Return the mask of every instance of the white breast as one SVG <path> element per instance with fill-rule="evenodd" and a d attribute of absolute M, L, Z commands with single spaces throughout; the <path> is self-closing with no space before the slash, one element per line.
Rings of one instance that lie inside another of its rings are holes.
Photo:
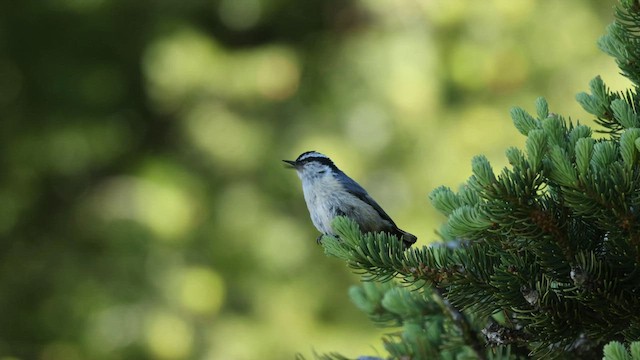
<path fill-rule="evenodd" d="M 385 230 L 390 224 L 385 220 L 381 218 L 379 213 L 371 206 L 345 190 L 338 180 L 331 174 L 327 174 L 324 176 L 315 178 L 309 181 L 303 181 L 303 190 L 305 199 L 313 224 L 321 233 L 326 234 L 335 235 L 331 226 L 332 220 L 338 215 L 343 214 L 355 220 L 359 225 L 362 231 L 367 232 Z"/>
<path fill-rule="evenodd" d="M 334 235 L 333 231 L 331 227 L 331 222 L 337 214 L 338 207 L 345 195 L 341 185 L 331 174 L 326 174 L 325 176 L 317 178 L 312 181 L 303 181 L 303 190 L 304 196 L 313 224 L 321 233 Z"/>

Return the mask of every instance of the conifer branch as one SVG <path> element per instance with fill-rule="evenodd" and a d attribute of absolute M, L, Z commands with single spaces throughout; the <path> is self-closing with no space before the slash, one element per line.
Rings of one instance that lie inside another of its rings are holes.
<path fill-rule="evenodd" d="M 478 360 L 483 360 L 487 359 L 485 346 L 480 342 L 478 333 L 474 331 L 471 323 L 465 314 L 464 314 L 447 300 L 442 291 L 436 287 L 432 288 L 436 295 L 447 312 L 450 318 L 460 331 L 465 343 L 472 349 Z"/>
<path fill-rule="evenodd" d="M 340 258 L 368 281 L 388 281 L 398 278 L 404 285 L 429 288 L 440 300 L 444 313 L 455 327 L 446 334 L 469 348 L 477 359 L 491 358 L 485 345 L 494 346 L 504 358 L 534 356 L 597 358 L 605 344 L 613 340 L 634 341 L 640 336 L 640 189 L 640 2 L 623 0 L 616 12 L 616 19 L 599 42 L 600 47 L 615 58 L 623 74 L 635 84 L 634 89 L 619 93 L 612 92 L 599 76 L 589 83 L 590 93 L 578 94 L 577 99 L 609 136 L 604 138 L 593 138 L 591 128 L 551 113 L 545 98 L 536 99 L 536 117 L 519 107 L 510 111 L 514 125 L 526 138 L 525 149 L 509 148 L 506 153 L 510 166 L 496 174 L 486 156 L 474 156 L 471 165 L 472 175 L 457 192 L 441 186 L 430 194 L 431 203 L 448 219 L 439 233 L 454 246 L 432 246 L 405 250 L 398 239 L 387 234 L 361 234 L 356 223 L 347 218 L 337 217 L 332 224 L 338 238 L 324 236 L 322 242 L 327 254 Z M 618 345 L 611 345 L 608 355 L 623 354 Z"/>

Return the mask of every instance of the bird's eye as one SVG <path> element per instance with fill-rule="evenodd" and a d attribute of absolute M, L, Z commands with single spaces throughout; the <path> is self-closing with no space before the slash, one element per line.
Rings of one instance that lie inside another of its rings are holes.
<path fill-rule="evenodd" d="M 324 174 L 326 171 L 327 170 L 322 170 L 317 173 L 321 174 Z"/>

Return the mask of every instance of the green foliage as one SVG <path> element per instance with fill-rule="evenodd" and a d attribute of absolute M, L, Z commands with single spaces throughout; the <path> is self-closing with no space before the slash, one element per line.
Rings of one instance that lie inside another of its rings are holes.
<path fill-rule="evenodd" d="M 472 359 L 476 358 L 473 349 L 465 343 L 461 329 L 456 323 L 462 321 L 462 314 L 453 315 L 446 303 L 437 293 L 426 287 L 419 289 L 412 289 L 389 280 L 388 282 L 366 282 L 359 286 L 352 287 L 349 292 L 352 300 L 359 309 L 368 315 L 376 325 L 386 328 L 400 328 L 398 330 L 388 334 L 383 338 L 384 345 L 389 355 L 388 359 Z M 509 345 L 490 350 L 483 349 L 488 359 L 516 359 Z M 336 353 L 329 354 L 315 354 L 315 359 L 347 359 L 341 355 Z M 375 357 L 361 356 L 357 359 L 379 359 Z"/>
<path fill-rule="evenodd" d="M 618 65 L 624 76 L 630 79 L 636 86 L 640 85 L 640 66 L 637 62 L 640 57 L 640 41 L 637 36 L 637 31 L 640 27 L 640 18 L 638 11 L 639 4 L 634 0 L 622 0 L 621 5 L 616 10 L 616 21 L 607 28 L 607 34 L 601 38 L 598 44 L 603 51 L 615 58 Z"/>
<path fill-rule="evenodd" d="M 383 233 L 373 234 L 361 234 L 356 223 L 347 218 L 339 217 L 334 220 L 334 226 L 339 238 L 324 236 L 322 242 L 327 254 L 341 258 L 352 268 L 359 272 L 366 271 L 362 274 L 367 281 L 389 281 L 381 284 L 369 282 L 360 288 L 352 288 L 350 294 L 355 304 L 381 326 L 404 326 L 403 335 L 385 338 L 385 346 L 394 359 L 403 355 L 418 358 L 450 358 L 449 350 L 466 348 L 461 358 L 475 358 L 480 350 L 484 356 L 495 356 L 506 359 L 515 357 L 510 346 L 487 350 L 480 346 L 479 334 L 484 323 L 469 320 L 466 315 L 447 305 L 455 296 L 443 300 L 437 289 L 447 288 L 454 283 L 458 286 L 444 293 L 459 292 L 463 294 L 453 305 L 464 310 L 469 309 L 469 314 L 490 316 L 493 312 L 492 303 L 477 301 L 491 292 L 483 286 L 486 280 L 481 272 L 471 273 L 471 267 L 465 268 L 459 265 L 473 260 L 478 268 L 486 267 L 491 259 L 483 255 L 481 246 L 433 247 L 401 251 L 401 245 L 396 238 Z M 392 277 L 400 277 L 402 285 L 393 285 Z M 438 323 L 434 322 L 434 314 L 438 314 Z"/>
<path fill-rule="evenodd" d="M 440 233 L 451 246 L 435 246 L 402 250 L 397 238 L 384 234 L 361 234 L 356 224 L 345 218 L 337 218 L 333 224 L 339 238 L 323 238 L 326 254 L 339 257 L 368 280 L 387 281 L 395 277 L 422 297 L 391 285 L 367 285 L 351 294 L 356 304 L 378 324 L 403 326 L 403 333 L 419 334 L 407 325 L 411 319 L 455 343 L 467 345 L 474 359 L 491 357 L 483 349 L 488 345 L 495 347 L 500 355 L 507 344 L 520 356 L 530 355 L 537 358 L 598 358 L 603 348 L 607 359 L 632 359 L 622 344 L 609 341 L 621 339 L 631 342 L 640 337 L 640 165 L 637 157 L 640 146 L 640 118 L 637 112 L 640 99 L 634 91 L 613 94 L 598 76 L 590 83 L 591 93 L 578 95 L 578 101 L 604 126 L 607 137 L 594 139 L 589 127 L 550 113 L 548 103 L 541 97 L 536 102 L 536 117 L 517 107 L 510 112 L 514 125 L 526 137 L 525 152 L 510 147 L 506 154 L 510 165 L 496 175 L 488 159 L 482 155 L 474 157 L 471 163 L 472 175 L 457 193 L 446 187 L 438 187 L 429 195 L 433 206 L 448 218 Z M 603 50 L 615 57 L 623 73 L 638 86 L 640 78 L 640 5 L 634 1 L 623 1 L 616 13 L 616 21 L 599 43 Z M 410 358 L 447 357 L 447 345 L 428 334 L 422 334 L 422 349 L 440 348 L 440 352 L 416 355 L 412 351 L 416 338 L 404 336 L 403 343 L 386 348 L 395 358 L 404 354 Z M 441 308 L 445 326 L 425 322 L 416 311 L 427 304 L 433 292 L 442 296 L 441 302 L 451 305 Z M 395 297 L 394 302 L 381 295 L 382 288 Z M 637 355 L 640 345 L 633 343 L 630 352 Z"/>
<path fill-rule="evenodd" d="M 640 342 L 637 341 L 630 343 L 628 350 L 622 343 L 615 341 L 608 343 L 604 348 L 604 360 L 640 360 Z"/>
<path fill-rule="evenodd" d="M 353 302 L 377 324 L 386 327 L 400 327 L 401 331 L 389 334 L 383 339 L 385 347 L 392 359 L 405 357 L 416 358 L 445 359 L 461 358 L 469 354 L 470 348 L 446 343 L 452 339 L 446 337 L 446 329 L 452 327 L 451 320 L 444 315 L 442 304 L 437 303 L 432 293 L 425 288 L 421 291 L 412 291 L 405 287 L 395 285 L 393 282 L 381 283 L 366 282 L 362 286 L 352 287 L 349 292 Z M 442 351 L 443 347 L 448 350 Z"/>

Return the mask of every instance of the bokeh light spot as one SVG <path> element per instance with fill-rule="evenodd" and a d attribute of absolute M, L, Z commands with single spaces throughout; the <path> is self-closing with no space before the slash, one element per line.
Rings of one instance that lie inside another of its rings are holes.
<path fill-rule="evenodd" d="M 181 275 L 177 278 L 178 293 L 180 302 L 186 309 L 196 314 L 207 315 L 211 315 L 217 313 L 223 303 L 224 297 L 224 285 L 222 277 L 217 273 L 210 269 L 203 267 L 193 267 L 183 271 Z"/>
<path fill-rule="evenodd" d="M 144 56 L 143 65 L 147 90 L 156 108 L 161 111 L 176 111 L 190 100 L 196 102 L 209 96 L 225 99 L 262 100 L 280 100 L 288 98 L 297 91 L 300 75 L 300 65 L 295 53 L 288 47 L 277 45 L 257 47 L 250 50 L 226 51 L 208 36 L 191 29 L 180 29 L 153 42 L 147 49 Z"/>
<path fill-rule="evenodd" d="M 392 133 L 390 120 L 384 109 L 373 103 L 362 103 L 354 107 L 349 116 L 346 123 L 346 132 L 352 143 L 368 153 L 378 151 L 385 147 L 391 139 Z"/>
<path fill-rule="evenodd" d="M 225 92 L 222 88 L 229 83 L 225 75 L 226 69 L 226 55 L 213 40 L 193 30 L 187 29 L 182 29 L 155 41 L 146 50 L 143 60 L 143 68 L 147 84 L 147 90 L 158 110 L 173 111 L 191 96 L 200 93 L 210 93 Z"/>
<path fill-rule="evenodd" d="M 435 70 L 435 59 L 434 54 L 436 50 L 430 38 L 420 31 L 415 31 L 389 39 L 386 49 L 390 60 L 389 69 L 390 77 L 386 95 L 399 110 L 408 115 L 415 115 L 422 114 L 434 105 L 438 98 L 438 90 L 433 82 L 429 81 L 428 74 Z M 403 115 L 399 120 L 412 118 Z"/>
<path fill-rule="evenodd" d="M 89 344 L 105 353 L 113 351 L 131 344 L 139 339 L 142 328 L 142 307 L 130 305 L 122 305 L 108 308 L 97 313 L 92 317 L 89 330 L 86 335 Z"/>
<path fill-rule="evenodd" d="M 490 59 L 490 63 L 487 72 L 487 80 L 492 88 L 499 91 L 508 91 L 522 86 L 528 78 L 530 65 L 528 60 L 524 54 L 515 47 L 500 50 Z"/>
<path fill-rule="evenodd" d="M 188 358 L 192 351 L 193 341 L 193 332 L 189 324 L 178 316 L 168 313 L 162 313 L 158 312 L 151 315 L 146 325 L 146 341 L 149 350 L 154 357 L 167 360 L 182 359 Z"/>
<path fill-rule="evenodd" d="M 443 27 L 458 23 L 468 14 L 470 2 L 463 0 L 455 0 L 437 1 L 423 0 L 424 8 L 424 13 L 427 18 L 435 24 Z"/>
<path fill-rule="evenodd" d="M 517 1 L 509 0 L 494 0 L 492 5 L 497 11 L 501 20 L 507 21 L 512 25 L 516 25 L 531 18 L 531 13 L 533 9 L 535 1 L 533 0 L 521 0 Z"/>
<path fill-rule="evenodd" d="M 288 98 L 296 92 L 299 84 L 300 72 L 298 62 L 291 52 L 281 48 L 273 48 L 265 52 L 257 66 L 257 74 L 256 78 L 258 91 L 266 98 L 273 100 L 283 100 Z"/>
<path fill-rule="evenodd" d="M 190 111 L 186 116 L 185 126 L 188 137 L 195 146 L 209 156 L 214 163 L 230 168 L 245 169 L 254 166 L 260 158 L 259 154 L 263 146 L 264 139 L 261 124 L 251 124 L 240 116 L 215 103 L 201 103 Z"/>
<path fill-rule="evenodd" d="M 110 180 L 101 186 L 96 195 L 95 205 L 99 214 L 106 220 L 117 220 L 126 219 L 136 221 L 149 227 L 157 236 L 159 240 L 179 241 L 186 232 L 192 228 L 195 218 L 195 204 L 189 195 L 182 189 L 174 185 L 155 182 L 137 177 L 121 176 Z"/>
<path fill-rule="evenodd" d="M 462 41 L 454 46 L 451 56 L 451 60 L 449 64 L 451 76 L 456 85 L 464 89 L 471 90 L 476 90 L 485 87 L 487 82 L 487 70 L 489 67 L 489 52 L 480 44 L 476 44 L 470 41 Z"/>
<path fill-rule="evenodd" d="M 230 233 L 236 234 L 234 240 L 235 246 L 244 246 L 253 241 L 255 237 L 261 237 L 263 222 L 268 220 L 263 215 L 270 212 L 265 203 L 265 199 L 253 184 L 243 183 L 237 183 L 226 187 L 222 193 L 216 204 L 217 218 L 222 227 Z"/>
<path fill-rule="evenodd" d="M 256 254 L 262 261 L 267 269 L 276 272 L 286 272 L 303 265 L 307 262 L 311 251 L 314 250 L 315 238 L 303 230 L 301 223 L 289 218 L 278 217 L 274 216 L 270 222 L 264 227 L 262 240 L 255 244 L 256 248 Z M 307 226 L 311 227 L 310 221 Z"/>

